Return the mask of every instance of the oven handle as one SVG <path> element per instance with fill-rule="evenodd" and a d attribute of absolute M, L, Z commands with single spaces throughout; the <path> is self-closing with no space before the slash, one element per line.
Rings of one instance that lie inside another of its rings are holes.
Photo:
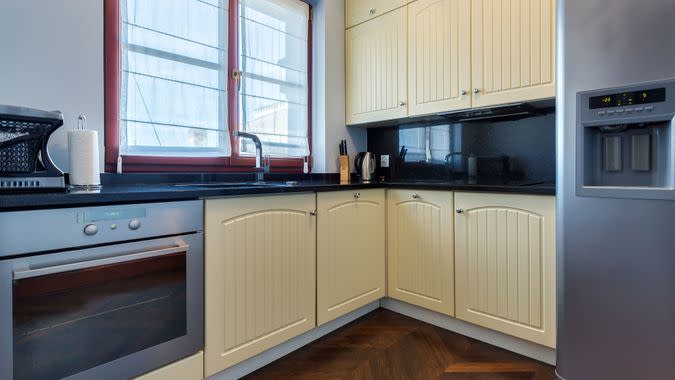
<path fill-rule="evenodd" d="M 125 262 L 182 252 L 187 252 L 190 247 L 188 244 L 178 244 L 172 247 L 134 253 L 100 259 L 60 265 L 49 267 L 35 269 L 19 270 L 15 270 L 13 273 L 14 280 L 26 279 L 40 276 L 49 275 L 78 270 L 86 269 L 100 266 L 123 263 Z"/>

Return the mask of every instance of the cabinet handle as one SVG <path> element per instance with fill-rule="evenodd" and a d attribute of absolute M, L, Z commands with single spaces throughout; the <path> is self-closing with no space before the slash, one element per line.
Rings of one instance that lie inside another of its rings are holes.
<path fill-rule="evenodd" d="M 417 193 L 413 193 L 412 196 L 413 199 L 419 199 L 422 197 Z"/>
<path fill-rule="evenodd" d="M 400 101 L 399 104 L 400 107 L 404 107 L 406 104 L 406 102 L 402 101 Z"/>
<path fill-rule="evenodd" d="M 480 93 L 480 89 L 478 88 L 474 88 L 473 91 L 474 94 L 476 94 Z"/>
<path fill-rule="evenodd" d="M 467 95 L 467 91 L 465 90 L 461 90 L 461 95 L 463 96 Z"/>
<path fill-rule="evenodd" d="M 376 13 L 376 9 L 375 8 L 371 8 L 369 11 L 370 16 L 371 15 L 374 15 Z"/>
<path fill-rule="evenodd" d="M 315 216 L 317 215 L 317 211 L 318 210 L 314 209 L 310 211 L 309 210 L 309 215 L 311 216 Z"/>
<path fill-rule="evenodd" d="M 463 209 L 459 208 L 457 208 L 456 211 L 457 214 L 461 214 L 465 211 Z"/>
<path fill-rule="evenodd" d="M 355 199 L 356 199 L 360 198 L 361 194 L 359 192 L 355 192 L 357 193 L 353 193 L 355 194 L 353 195 Z"/>

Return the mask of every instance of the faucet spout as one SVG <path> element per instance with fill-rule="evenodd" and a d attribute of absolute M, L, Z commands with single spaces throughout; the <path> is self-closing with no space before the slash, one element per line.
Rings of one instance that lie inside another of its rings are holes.
<path fill-rule="evenodd" d="M 256 173 L 256 182 L 264 182 L 264 173 L 268 170 L 267 165 L 269 164 L 265 164 L 265 171 L 262 170 L 263 159 L 263 155 L 262 144 L 258 136 L 254 134 L 246 132 L 235 130 L 233 136 L 239 138 L 247 138 L 253 141 L 256 148 L 256 162 L 255 166 L 257 170 Z"/>

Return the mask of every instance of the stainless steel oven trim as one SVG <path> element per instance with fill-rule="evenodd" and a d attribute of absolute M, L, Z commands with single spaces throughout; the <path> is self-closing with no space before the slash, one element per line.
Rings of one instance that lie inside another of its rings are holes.
<path fill-rule="evenodd" d="M 190 245 L 178 243 L 174 247 L 157 249 L 135 253 L 127 254 L 94 260 L 84 261 L 35 269 L 18 270 L 14 270 L 13 275 L 14 280 L 24 279 L 72 271 L 91 268 L 99 266 L 122 263 L 130 261 L 161 256 L 181 252 L 185 252 L 190 249 Z"/>
<path fill-rule="evenodd" d="M 37 266 L 48 266 L 63 262 L 64 258 L 73 261 L 86 261 L 109 258 L 120 252 L 148 252 L 160 247 L 188 246 L 187 252 L 187 300 L 188 322 L 186 335 L 90 369 L 68 377 L 67 380 L 79 380 L 92 379 L 109 380 L 130 379 L 202 350 L 204 343 L 204 306 L 203 267 L 204 263 L 203 246 L 203 232 L 184 235 L 129 243 L 114 244 L 93 248 L 48 254 L 0 261 L 0 325 L 0 334 L 3 338 L 0 342 L 0 373 L 9 378 L 13 378 L 13 352 L 12 285 L 14 271 Z M 104 336 L 101 343 L 105 343 Z"/>

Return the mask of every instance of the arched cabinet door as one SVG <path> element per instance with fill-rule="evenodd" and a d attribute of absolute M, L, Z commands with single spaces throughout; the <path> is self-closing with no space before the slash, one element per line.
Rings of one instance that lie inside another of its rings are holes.
<path fill-rule="evenodd" d="M 457 318 L 550 347 L 555 347 L 556 324 L 555 317 L 555 197 L 548 196 L 475 193 L 456 193 L 455 201 L 456 249 L 456 314 Z"/>
<path fill-rule="evenodd" d="M 317 227 L 317 322 L 320 325 L 383 297 L 385 293 L 385 196 L 384 189 L 372 189 L 321 193 L 317 194 L 318 218 Z"/>
<path fill-rule="evenodd" d="M 453 192 L 444 191 L 388 190 L 388 296 L 412 304 L 449 315 L 454 315 L 454 302 L 453 221 L 452 214 Z"/>
<path fill-rule="evenodd" d="M 314 194 L 267 196 L 236 198 L 210 199 L 205 201 L 205 372 L 209 376 L 266 350 L 315 327 L 315 288 L 316 198 Z"/>

